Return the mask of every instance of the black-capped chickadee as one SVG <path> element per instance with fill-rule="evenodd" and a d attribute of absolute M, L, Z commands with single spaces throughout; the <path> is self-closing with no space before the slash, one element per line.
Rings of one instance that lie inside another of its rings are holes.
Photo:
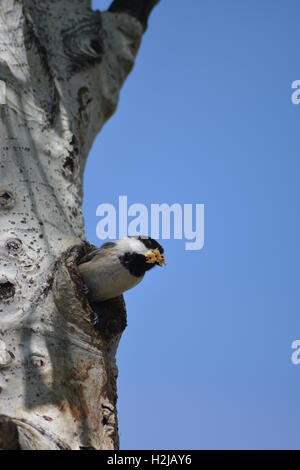
<path fill-rule="evenodd" d="M 143 236 L 127 237 L 111 242 L 104 243 L 100 248 L 93 251 L 88 254 L 81 259 L 78 267 L 84 282 L 88 289 L 88 297 L 91 302 L 96 302 L 108 300 L 119 296 L 124 292 L 134 287 L 143 279 L 145 272 L 150 270 L 156 265 L 161 266 L 165 264 L 164 250 L 160 244 L 155 240 L 149 237 Z"/>

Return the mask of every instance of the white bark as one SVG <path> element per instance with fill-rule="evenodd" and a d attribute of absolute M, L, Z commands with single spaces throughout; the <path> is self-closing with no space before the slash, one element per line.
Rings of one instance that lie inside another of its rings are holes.
<path fill-rule="evenodd" d="M 91 312 L 76 267 L 76 260 L 90 249 L 85 242 L 84 225 L 81 211 L 83 174 L 87 156 L 96 135 L 116 108 L 120 87 L 132 67 L 145 25 L 130 13 L 114 13 L 120 6 L 108 13 L 92 12 L 89 0 L 1 0 L 0 9 L 0 307 L 0 427 L 0 448 L 49 449 L 76 449 L 88 447 L 99 449 L 114 449 L 118 447 L 116 404 L 116 374 L 115 354 L 121 331 L 126 325 L 125 308 L 121 298 L 102 305 L 101 336 L 90 323 Z M 107 177 L 104 172 L 98 179 Z"/>

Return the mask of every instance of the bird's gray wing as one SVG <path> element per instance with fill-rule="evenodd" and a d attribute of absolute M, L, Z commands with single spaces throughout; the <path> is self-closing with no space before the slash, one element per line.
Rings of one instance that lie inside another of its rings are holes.
<path fill-rule="evenodd" d="M 91 261 L 95 256 L 106 256 L 104 255 L 108 252 L 105 250 L 109 250 L 113 248 L 116 244 L 117 243 L 111 242 L 106 242 L 99 248 L 92 251 L 86 255 L 82 257 L 78 263 L 78 265 Z"/>

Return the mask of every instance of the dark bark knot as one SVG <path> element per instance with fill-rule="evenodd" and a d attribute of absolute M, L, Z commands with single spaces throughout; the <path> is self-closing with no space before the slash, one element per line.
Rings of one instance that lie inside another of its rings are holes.
<path fill-rule="evenodd" d="M 81 87 L 78 91 L 78 95 L 79 111 L 81 118 L 85 118 L 84 114 L 87 110 L 89 105 L 92 101 L 92 99 L 91 95 L 89 91 L 89 88 L 85 87 Z"/>
<path fill-rule="evenodd" d="M 62 31 L 64 52 L 70 61 L 70 67 L 72 72 L 78 71 L 88 65 L 95 63 L 101 63 L 104 51 L 103 46 L 103 41 L 102 18 L 100 12 L 94 12 L 92 16 L 83 20 L 78 24 L 66 30 Z"/>
<path fill-rule="evenodd" d="M 68 151 L 68 155 L 65 158 L 62 165 L 63 173 L 64 177 L 69 180 L 73 180 L 78 168 L 77 158 L 78 158 L 79 151 L 76 139 L 74 135 L 71 141 L 70 142 L 71 147 L 72 145 L 72 149 Z"/>
<path fill-rule="evenodd" d="M 14 255 L 16 255 L 21 251 L 22 247 L 22 241 L 16 238 L 11 238 L 6 241 L 5 246 L 9 254 Z"/>
<path fill-rule="evenodd" d="M 15 288 L 14 284 L 9 281 L 5 278 L 1 278 L 3 279 L 0 279 L 0 301 L 3 300 L 7 300 L 11 298 L 15 295 Z"/>
<path fill-rule="evenodd" d="M 46 360 L 43 356 L 32 354 L 28 360 L 28 365 L 36 369 L 39 369 L 45 367 L 46 363 Z"/>
<path fill-rule="evenodd" d="M 6 189 L 0 189 L 0 209 L 9 209 L 14 205 L 15 201 L 14 197 L 12 193 Z"/>
<path fill-rule="evenodd" d="M 63 165 L 63 170 L 64 176 L 68 177 L 68 178 L 72 176 L 74 172 L 75 168 L 75 163 L 74 156 L 71 154 L 65 158 Z"/>

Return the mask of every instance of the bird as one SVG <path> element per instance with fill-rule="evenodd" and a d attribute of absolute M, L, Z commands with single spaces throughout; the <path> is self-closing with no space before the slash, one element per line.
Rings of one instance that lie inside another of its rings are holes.
<path fill-rule="evenodd" d="M 80 274 L 87 289 L 87 297 L 90 302 L 102 302 L 120 296 L 126 291 L 134 287 L 141 282 L 146 272 L 150 270 L 155 266 L 162 266 L 166 264 L 165 261 L 164 249 L 157 241 L 147 236 L 131 236 L 104 243 L 101 247 L 92 251 L 79 260 L 78 267 Z"/>

